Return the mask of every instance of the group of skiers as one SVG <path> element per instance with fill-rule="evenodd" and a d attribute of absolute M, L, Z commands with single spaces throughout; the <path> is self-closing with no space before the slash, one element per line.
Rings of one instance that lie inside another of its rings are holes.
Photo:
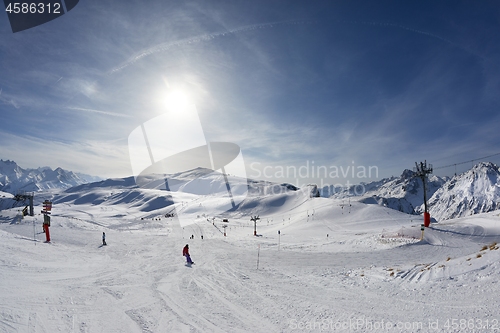
<path fill-rule="evenodd" d="M 191 234 L 190 239 L 195 239 L 195 237 L 196 236 L 192 235 Z M 203 235 L 201 235 L 201 239 L 203 240 Z"/>

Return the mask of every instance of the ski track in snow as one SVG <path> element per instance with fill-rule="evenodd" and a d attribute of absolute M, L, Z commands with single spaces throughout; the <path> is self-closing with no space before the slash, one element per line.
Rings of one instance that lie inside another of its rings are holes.
<path fill-rule="evenodd" d="M 264 210 L 258 225 L 259 238 L 253 236 L 253 224 L 246 215 L 236 211 L 229 219 L 226 238 L 222 233 L 222 222 L 211 223 L 205 220 L 182 228 L 175 219 L 155 217 L 154 211 L 142 213 L 125 205 L 106 207 L 102 205 L 54 205 L 51 229 L 52 243 L 45 244 L 39 217 L 27 218 L 18 224 L 11 223 L 16 210 L 1 211 L 0 232 L 0 332 L 454 332 L 465 332 L 474 330 L 455 330 L 445 326 L 446 320 L 499 320 L 498 280 L 500 252 L 492 244 L 500 241 L 500 217 L 491 213 L 435 224 L 424 232 L 424 241 L 398 236 L 398 229 L 419 236 L 421 226 L 418 218 L 381 207 L 353 202 L 349 212 L 339 207 L 340 201 L 322 198 L 310 199 L 285 195 L 281 206 L 267 205 L 268 199 L 255 198 L 261 205 L 251 206 L 252 213 L 260 207 Z M 185 210 L 199 207 L 198 215 L 210 213 L 209 201 L 199 199 Z M 190 251 L 195 264 L 187 267 L 180 251 L 186 243 L 190 244 Z M 106 231 L 108 246 L 100 246 L 101 231 Z M 372 326 L 383 321 L 393 326 L 378 330 Z M 437 329 L 429 329 L 429 321 L 440 321 Z"/>

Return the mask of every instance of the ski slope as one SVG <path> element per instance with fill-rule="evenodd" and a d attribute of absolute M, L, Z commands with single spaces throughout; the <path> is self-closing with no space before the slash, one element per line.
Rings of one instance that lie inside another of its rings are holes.
<path fill-rule="evenodd" d="M 177 208 L 198 222 L 182 228 L 175 218 L 164 218 L 169 209 L 153 203 L 154 192 L 108 191 L 101 187 L 99 194 L 69 193 L 52 207 L 51 243 L 44 243 L 45 236 L 41 231 L 41 216 L 29 217 L 15 224 L 16 209 L 0 211 L 0 332 L 474 332 L 500 331 L 499 298 L 500 252 L 495 242 L 500 242 L 500 215 L 495 212 L 434 224 L 425 231 L 424 239 L 420 242 L 420 217 L 405 214 L 379 206 L 352 201 L 348 204 L 337 199 L 311 198 L 306 191 L 247 197 L 239 209 L 224 216 L 215 216 L 217 196 L 184 197 L 185 201 Z M 184 244 L 189 244 L 194 265 L 187 267 L 181 254 Z M 253 236 L 252 215 L 258 215 L 257 236 Z M 106 232 L 107 247 L 101 245 L 102 231 Z"/>

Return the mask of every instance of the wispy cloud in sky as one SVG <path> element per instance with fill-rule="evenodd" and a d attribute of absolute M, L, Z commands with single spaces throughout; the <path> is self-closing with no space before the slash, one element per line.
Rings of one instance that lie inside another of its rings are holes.
<path fill-rule="evenodd" d="M 300 21 L 290 21 L 286 22 L 277 22 L 256 24 L 235 28 L 228 28 L 221 31 L 188 38 L 172 42 L 163 43 L 138 52 L 125 62 L 109 71 L 109 75 L 125 68 L 144 58 L 159 52 L 164 52 L 174 48 L 192 44 L 198 44 L 204 42 L 210 41 L 214 39 L 232 34 L 236 34 L 259 29 L 268 29 L 278 25 L 291 24 L 296 24 Z"/>
<path fill-rule="evenodd" d="M 17 102 L 11 97 L 1 93 L 4 91 L 0 90 L 0 101 L 4 104 L 5 104 L 9 105 L 17 109 L 19 109 L 19 106 Z"/>
<path fill-rule="evenodd" d="M 106 111 L 97 110 L 89 109 L 74 107 L 67 107 L 67 109 L 81 111 L 93 113 L 95 113 L 116 117 L 132 118 L 130 115 L 122 114 Z"/>
<path fill-rule="evenodd" d="M 1 26 L 0 54 L 0 110 L 5 117 L 0 126 L 3 159 L 15 159 L 28 166 L 53 165 L 97 175 L 124 175 L 130 162 L 126 146 L 128 134 L 139 125 L 165 112 L 163 100 L 172 89 L 183 89 L 196 105 L 207 140 L 235 142 L 242 148 L 247 165 L 257 160 L 262 165 L 302 165 L 307 161 L 328 165 L 378 165 L 381 177 L 400 173 L 420 159 L 437 160 L 445 164 L 459 159 L 491 154 L 498 146 L 500 136 L 497 132 L 500 79 L 499 52 L 498 22 L 488 4 L 475 5 L 455 4 L 443 11 L 440 4 L 392 4 L 389 12 L 385 6 L 369 2 L 366 11 L 350 2 L 298 4 L 275 1 L 257 2 L 235 1 L 224 5 L 216 1 L 181 3 L 150 1 L 147 6 L 133 2 L 104 1 L 82 3 L 62 18 L 17 34 L 12 34 L 7 26 Z M 37 149 L 52 142 L 59 151 L 49 155 L 39 153 Z"/>

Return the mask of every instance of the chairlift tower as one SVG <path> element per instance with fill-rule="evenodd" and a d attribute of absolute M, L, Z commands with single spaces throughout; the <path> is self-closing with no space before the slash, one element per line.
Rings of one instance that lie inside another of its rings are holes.
<path fill-rule="evenodd" d="M 431 164 L 427 165 L 426 161 L 419 163 L 415 162 L 416 166 L 415 170 L 415 177 L 417 177 L 421 178 L 423 184 L 424 206 L 424 225 L 425 227 L 429 227 L 430 223 L 430 215 L 428 211 L 427 198 L 427 189 L 426 187 L 427 175 L 432 173 L 433 169 Z"/>
<path fill-rule="evenodd" d="M 29 214 L 30 216 L 34 216 L 34 193 L 32 192 L 26 192 L 22 193 L 19 193 L 14 196 L 14 200 L 19 201 L 24 201 L 29 200 Z"/>
<path fill-rule="evenodd" d="M 257 220 L 260 220 L 259 216 L 253 216 L 252 218 L 251 216 L 251 221 L 255 222 L 254 223 L 254 236 L 257 236 L 256 227 Z"/>

